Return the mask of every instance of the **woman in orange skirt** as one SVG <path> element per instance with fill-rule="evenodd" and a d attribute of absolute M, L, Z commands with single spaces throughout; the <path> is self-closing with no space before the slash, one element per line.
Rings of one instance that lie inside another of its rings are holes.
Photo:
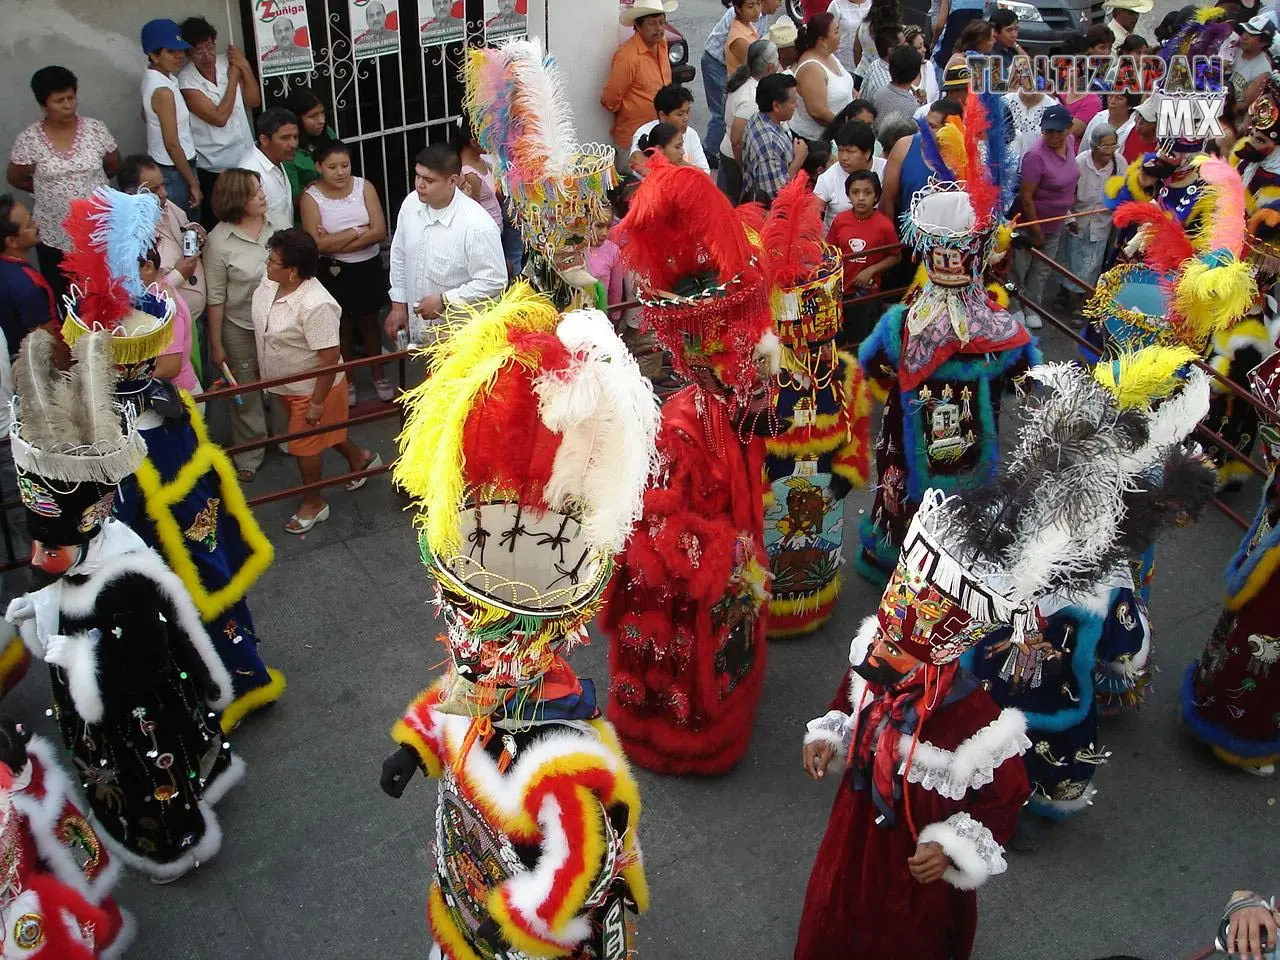
<path fill-rule="evenodd" d="M 297 375 L 340 363 L 340 328 L 341 308 L 316 277 L 319 266 L 319 251 L 313 238 L 303 230 L 291 229 L 275 233 L 269 241 L 265 278 L 254 294 L 252 309 L 261 376 L 266 380 Z M 321 481 L 324 451 L 334 447 L 345 459 L 352 472 L 381 466 L 381 457 L 352 443 L 346 434 L 347 393 L 344 373 L 339 372 L 267 387 L 287 411 L 289 434 L 332 424 L 336 429 L 288 442 L 286 451 L 297 458 L 304 487 Z M 305 490 L 299 507 L 284 527 L 287 532 L 301 535 L 330 516 L 330 508 L 317 489 Z M 348 490 L 357 490 L 367 482 L 363 477 L 346 484 Z"/>

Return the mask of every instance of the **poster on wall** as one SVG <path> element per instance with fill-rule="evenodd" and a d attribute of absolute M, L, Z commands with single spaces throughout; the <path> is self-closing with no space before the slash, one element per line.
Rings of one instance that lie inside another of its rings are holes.
<path fill-rule="evenodd" d="M 528 29 L 527 6 L 529 0 L 485 0 L 485 32 L 486 42 L 490 43 L 514 37 L 527 35 Z"/>
<path fill-rule="evenodd" d="M 253 10 L 260 74 L 263 78 L 295 73 L 309 73 L 313 68 L 311 42 L 309 34 L 306 0 L 254 0 Z"/>
<path fill-rule="evenodd" d="M 399 52 L 399 21 L 398 0 L 349 0 L 349 18 L 355 60 L 374 58 Z"/>
<path fill-rule="evenodd" d="M 419 26 L 420 42 L 423 47 L 463 41 L 465 35 L 465 17 L 463 0 L 419 0 Z"/>

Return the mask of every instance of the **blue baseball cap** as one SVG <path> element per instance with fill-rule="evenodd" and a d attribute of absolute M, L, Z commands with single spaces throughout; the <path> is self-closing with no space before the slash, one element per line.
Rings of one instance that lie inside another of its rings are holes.
<path fill-rule="evenodd" d="M 151 53 L 162 49 L 177 50 L 188 50 L 191 46 L 182 36 L 179 24 L 171 19 L 154 19 L 144 24 L 140 31 L 141 45 L 144 53 Z"/>
<path fill-rule="evenodd" d="M 1074 120 L 1067 108 L 1059 104 L 1053 104 L 1046 109 L 1041 117 L 1041 131 L 1064 131 L 1070 129 Z"/>

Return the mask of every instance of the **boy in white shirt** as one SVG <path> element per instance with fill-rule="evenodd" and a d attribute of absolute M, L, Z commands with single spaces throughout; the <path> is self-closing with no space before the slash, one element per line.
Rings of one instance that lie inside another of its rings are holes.
<path fill-rule="evenodd" d="M 824 225 L 828 230 L 837 215 L 852 208 L 846 190 L 847 177 L 856 170 L 870 170 L 882 178 L 886 160 L 873 156 L 876 143 L 874 132 L 870 125 L 860 120 L 853 120 L 840 127 L 834 138 L 838 149 L 837 163 L 831 165 L 817 180 L 814 187 L 814 193 L 824 204 Z"/>
<path fill-rule="evenodd" d="M 659 89 L 654 98 L 654 103 L 657 119 L 641 125 L 633 136 L 630 164 L 634 165 L 643 161 L 643 156 L 640 150 L 640 139 L 647 134 L 659 123 L 669 123 L 684 134 L 684 149 L 686 162 L 708 173 L 710 169 L 699 135 L 690 125 L 694 95 L 686 88 L 676 84 L 670 84 Z"/>

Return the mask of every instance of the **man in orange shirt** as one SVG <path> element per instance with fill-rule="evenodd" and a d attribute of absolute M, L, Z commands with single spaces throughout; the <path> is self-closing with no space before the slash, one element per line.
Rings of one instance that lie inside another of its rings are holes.
<path fill-rule="evenodd" d="M 611 133 L 619 149 L 620 160 L 625 165 L 636 129 L 646 122 L 656 119 L 653 99 L 659 89 L 673 81 L 666 37 L 666 15 L 677 8 L 678 0 L 635 0 L 633 6 L 620 10 L 620 23 L 634 27 L 635 35 L 617 49 L 613 57 L 610 73 L 601 97 L 601 105 L 616 117 Z"/>

